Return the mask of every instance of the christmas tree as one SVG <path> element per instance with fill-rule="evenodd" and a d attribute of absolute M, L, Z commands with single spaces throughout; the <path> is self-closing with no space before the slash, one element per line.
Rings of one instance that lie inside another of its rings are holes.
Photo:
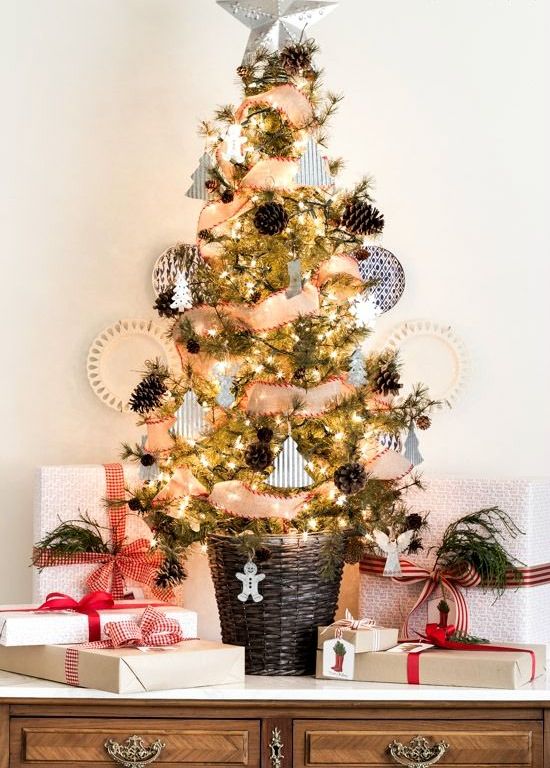
<path fill-rule="evenodd" d="M 373 529 L 400 533 L 407 527 L 403 491 L 419 482 L 405 456 L 387 446 L 435 406 L 421 386 L 402 394 L 398 361 L 391 353 L 356 355 L 371 331 L 360 308 L 366 291 L 353 253 L 382 232 L 385 218 L 373 201 L 372 182 L 366 177 L 348 192 L 335 186 L 342 161 L 324 157 L 325 131 L 341 97 L 321 90 L 321 71 L 315 63 L 316 45 L 312 40 L 272 42 L 267 48 L 249 43 L 248 55 L 237 71 L 243 91 L 239 105 L 219 107 L 212 121 L 202 123 L 208 161 L 201 161 L 208 198 L 197 223 L 200 260 L 191 273 L 182 275 L 158 311 L 173 316 L 171 332 L 181 359 L 182 371 L 170 371 L 157 361 L 147 363 L 143 380 L 132 395 L 131 406 L 147 428 L 146 446 L 125 447 L 124 458 L 154 457 L 160 473 L 134 492 L 133 506 L 146 518 L 167 561 L 162 573 L 163 586 L 183 578 L 183 571 L 174 565 L 193 541 L 205 544 L 211 532 L 245 537 L 249 547 L 259 547 L 264 534 L 326 532 L 353 542 L 356 563 L 358 542 L 367 547 Z M 175 417 L 191 390 L 204 410 L 204 428 L 198 436 L 186 437 L 186 429 L 173 430 Z M 283 470 L 287 455 L 300 462 L 300 472 Z"/>

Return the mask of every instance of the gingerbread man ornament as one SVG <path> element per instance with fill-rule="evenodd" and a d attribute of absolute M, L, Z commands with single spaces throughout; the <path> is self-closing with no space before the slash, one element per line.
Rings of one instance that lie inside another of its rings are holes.
<path fill-rule="evenodd" d="M 235 577 L 243 583 L 242 591 L 237 597 L 242 602 L 246 602 L 250 596 L 254 602 L 257 603 L 263 600 L 263 596 L 259 593 L 258 588 L 259 582 L 265 579 L 265 574 L 258 574 L 256 565 L 251 559 L 244 565 L 243 569 L 244 573 L 237 573 Z"/>

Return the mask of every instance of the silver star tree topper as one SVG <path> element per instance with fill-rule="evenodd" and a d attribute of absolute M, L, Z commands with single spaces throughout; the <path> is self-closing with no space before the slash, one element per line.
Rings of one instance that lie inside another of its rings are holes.
<path fill-rule="evenodd" d="M 243 59 L 243 63 L 260 47 L 265 47 L 271 51 L 281 50 L 288 42 L 298 42 L 302 36 L 304 29 L 315 23 L 325 16 L 337 6 L 339 0 L 216 0 L 219 5 L 234 16 L 251 30 Z"/>

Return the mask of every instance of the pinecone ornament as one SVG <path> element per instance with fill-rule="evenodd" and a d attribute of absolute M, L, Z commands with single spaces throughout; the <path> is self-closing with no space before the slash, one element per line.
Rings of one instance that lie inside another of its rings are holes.
<path fill-rule="evenodd" d="M 200 343 L 197 338 L 190 338 L 186 344 L 186 349 L 188 353 L 193 354 L 198 354 L 201 348 Z"/>
<path fill-rule="evenodd" d="M 140 463 L 145 467 L 149 467 L 153 465 L 154 464 L 156 460 L 154 455 L 150 453 L 144 453 L 141 457 L 140 459 Z"/>
<path fill-rule="evenodd" d="M 351 200 L 346 206 L 342 215 L 341 221 L 341 225 L 351 233 L 359 235 L 372 235 L 380 233 L 383 229 L 384 225 L 384 216 L 379 210 L 366 201 L 360 200 Z"/>
<path fill-rule="evenodd" d="M 362 464 L 357 462 L 353 462 L 341 466 L 335 470 L 333 479 L 338 490 L 347 495 L 353 494 L 363 490 L 367 482 L 368 477 L 367 473 Z"/>
<path fill-rule="evenodd" d="M 420 514 L 412 512 L 405 516 L 404 524 L 405 530 L 410 530 L 417 531 L 421 528 L 424 523 L 423 517 Z"/>
<path fill-rule="evenodd" d="M 249 445 L 246 450 L 244 456 L 246 464 L 251 468 L 255 470 L 264 470 L 273 462 L 273 454 L 268 443 L 257 442 Z"/>
<path fill-rule="evenodd" d="M 430 428 L 431 424 L 431 419 L 427 415 L 423 414 L 416 419 L 416 426 L 421 430 L 426 430 Z"/>
<path fill-rule="evenodd" d="M 344 562 L 353 565 L 358 563 L 362 560 L 365 550 L 365 542 L 363 538 L 359 536 L 353 536 L 348 538 L 345 545 L 344 554 Z"/>
<path fill-rule="evenodd" d="M 155 579 L 155 583 L 158 587 L 167 588 L 179 585 L 186 579 L 187 575 L 184 567 L 178 559 L 169 557 L 165 559 L 158 569 Z"/>
<path fill-rule="evenodd" d="M 234 193 L 231 189 L 226 189 L 222 192 L 221 197 L 221 201 L 226 204 L 233 202 L 234 198 Z"/>
<path fill-rule="evenodd" d="M 381 364 L 379 369 L 375 375 L 373 385 L 374 391 L 384 395 L 397 395 L 403 386 L 400 382 L 400 376 L 395 362 L 392 360 Z"/>
<path fill-rule="evenodd" d="M 269 443 L 273 438 L 273 430 L 269 427 L 260 427 L 257 431 L 257 438 L 260 443 Z"/>
<path fill-rule="evenodd" d="M 311 65 L 311 56 L 310 52 L 306 46 L 298 43 L 288 45 L 280 52 L 280 61 L 282 66 L 287 73 L 291 75 L 297 74 L 303 70 L 309 69 Z"/>
<path fill-rule="evenodd" d="M 132 511 L 139 512 L 137 511 L 142 511 L 143 507 L 141 501 L 136 497 L 132 497 L 128 502 L 128 508 Z"/>
<path fill-rule="evenodd" d="M 259 206 L 256 210 L 254 217 L 254 224 L 257 230 L 263 235 L 269 235 L 271 236 L 279 234 L 284 231 L 288 223 L 288 215 L 284 208 L 280 203 L 274 202 L 267 202 Z"/>
<path fill-rule="evenodd" d="M 178 315 L 179 311 L 171 306 L 174 299 L 174 288 L 170 287 L 159 294 L 154 304 L 154 308 L 160 316 L 170 318 Z"/>
<path fill-rule="evenodd" d="M 161 403 L 163 397 L 167 390 L 161 377 L 155 374 L 148 374 L 137 386 L 134 390 L 130 398 L 129 405 L 132 411 L 142 414 L 148 413 L 158 407 Z"/>
<path fill-rule="evenodd" d="M 268 547 L 264 546 L 260 546 L 255 549 L 254 560 L 259 564 L 264 563 L 270 560 L 272 556 L 272 552 Z"/>

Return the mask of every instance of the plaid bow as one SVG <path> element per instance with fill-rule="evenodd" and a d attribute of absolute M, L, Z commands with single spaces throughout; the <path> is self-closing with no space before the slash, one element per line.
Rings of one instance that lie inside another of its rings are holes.
<path fill-rule="evenodd" d="M 179 623 L 175 619 L 169 618 L 163 613 L 149 606 L 145 611 L 139 623 L 133 620 L 126 620 L 118 622 L 110 622 L 105 625 L 104 632 L 108 639 L 81 646 L 102 649 L 128 647 L 160 647 L 174 645 L 185 639 Z"/>

